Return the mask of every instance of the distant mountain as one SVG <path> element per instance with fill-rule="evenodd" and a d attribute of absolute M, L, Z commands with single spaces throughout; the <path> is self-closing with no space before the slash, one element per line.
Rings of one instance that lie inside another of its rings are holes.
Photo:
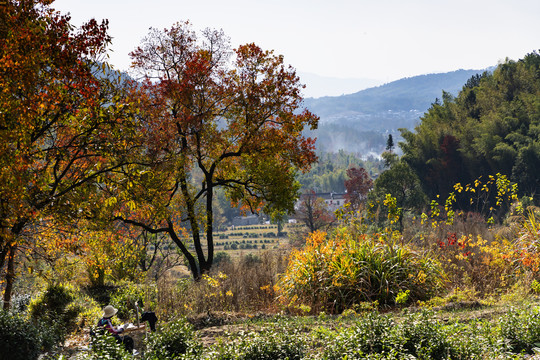
<path fill-rule="evenodd" d="M 303 92 L 305 97 L 317 98 L 325 96 L 337 96 L 355 93 L 361 90 L 382 84 L 383 81 L 373 79 L 361 78 L 345 78 L 325 77 L 310 73 L 299 72 L 298 75 L 300 78 L 301 83 L 307 85 Z"/>
<path fill-rule="evenodd" d="M 399 141 L 399 128 L 413 129 L 418 122 L 420 118 L 437 98 L 441 99 L 443 90 L 455 96 L 461 90 L 468 79 L 474 75 L 490 70 L 458 70 L 453 72 L 423 75 L 402 79 L 379 86 L 363 90 L 353 94 L 334 97 L 310 98 L 305 99 L 304 104 L 310 111 L 318 115 L 321 119 L 318 130 L 314 131 L 311 135 L 317 137 L 317 146 L 319 150 L 334 151 L 343 150 L 356 153 L 378 155 L 383 151 L 389 133 L 393 134 L 394 138 Z"/>

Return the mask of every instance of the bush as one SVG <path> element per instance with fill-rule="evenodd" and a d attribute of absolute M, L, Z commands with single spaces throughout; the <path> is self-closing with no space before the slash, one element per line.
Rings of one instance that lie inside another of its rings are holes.
<path fill-rule="evenodd" d="M 448 359 L 459 358 L 452 355 L 453 349 L 447 339 L 447 335 L 443 330 L 443 325 L 432 316 L 432 313 L 425 311 L 417 314 L 409 314 L 400 324 L 396 330 L 396 341 L 406 354 L 410 354 L 419 359 Z"/>
<path fill-rule="evenodd" d="M 13 315 L 0 309 L 0 360 L 32 360 L 38 358 L 42 345 L 40 329 L 32 323 L 25 320 L 19 315 Z"/>
<path fill-rule="evenodd" d="M 427 299 L 443 288 L 444 273 L 438 262 L 417 252 L 403 244 L 399 244 L 395 241 L 397 234 L 385 236 L 377 234 L 370 236 L 365 234 L 355 235 L 343 227 L 330 236 L 323 232 L 312 233 L 308 239 L 305 248 L 293 251 L 287 270 L 280 280 L 280 290 L 285 304 L 294 307 L 302 304 L 310 306 L 314 312 L 325 311 L 338 313 L 361 302 L 372 302 L 376 301 L 380 304 L 393 305 L 399 293 L 409 290 L 408 303 Z"/>
<path fill-rule="evenodd" d="M 75 303 L 83 310 L 79 313 L 78 320 L 79 318 L 78 325 L 79 329 L 81 329 L 90 326 L 94 326 L 99 318 L 101 318 L 102 312 L 102 307 L 94 299 L 87 295 L 83 294 L 75 299 Z"/>
<path fill-rule="evenodd" d="M 472 288 L 481 295 L 491 294 L 509 288 L 516 280 L 516 276 L 521 276 L 516 272 L 519 261 L 512 260 L 513 247 L 512 242 L 496 235 L 500 229 L 489 229 L 488 225 L 482 218 L 478 219 L 478 215 L 469 213 L 455 218 L 451 225 L 440 221 L 435 227 L 427 221 L 423 225 L 417 224 L 407 231 L 409 237 L 414 234 L 416 244 L 432 251 L 431 256 L 438 259 L 444 267 L 449 281 L 449 288 Z"/>
<path fill-rule="evenodd" d="M 109 334 L 105 332 L 99 332 L 93 336 L 91 347 L 91 351 L 81 357 L 77 357 L 77 359 L 84 360 L 101 360 L 105 359 L 116 360 L 129 360 L 133 359 L 132 354 L 129 354 L 122 343 L 118 343 L 114 337 Z"/>
<path fill-rule="evenodd" d="M 520 353 L 525 352 L 529 354 L 533 354 L 533 348 L 537 347 L 540 342 L 540 309 L 528 307 L 520 310 L 512 309 L 503 317 L 501 317 L 500 323 L 501 335 L 505 342 L 508 346 L 510 351 L 514 353 Z"/>
<path fill-rule="evenodd" d="M 403 354 L 408 354 L 417 359 L 493 359 L 508 358 L 503 355 L 504 351 L 501 346 L 504 342 L 497 338 L 490 321 L 471 321 L 466 324 L 460 323 L 444 323 L 437 319 L 436 314 L 430 311 L 422 311 L 415 313 L 404 312 L 405 316 L 394 329 L 392 339 L 395 348 L 399 348 Z"/>
<path fill-rule="evenodd" d="M 232 262 L 231 256 L 227 253 L 223 251 L 220 251 L 216 253 L 213 260 L 213 266 L 215 266 L 217 268 L 222 265 L 227 264 Z M 227 251 L 227 246 L 225 248 Z"/>
<path fill-rule="evenodd" d="M 132 283 L 128 282 L 124 282 L 118 287 L 112 295 L 109 303 L 118 309 L 117 315 L 119 319 L 135 321 L 137 314 L 135 304 L 137 302 L 139 308 L 139 312 L 142 312 L 145 308 L 149 310 L 155 309 L 155 296 L 153 289 Z"/>
<path fill-rule="evenodd" d="M 74 297 L 71 291 L 68 287 L 61 285 L 50 285 L 45 291 L 36 298 L 31 300 L 29 307 L 29 312 L 32 318 L 35 319 L 43 318 L 48 316 L 52 316 L 63 313 L 68 306 L 74 299 Z"/>
<path fill-rule="evenodd" d="M 492 324 L 488 321 L 480 320 L 474 320 L 467 323 L 460 323 L 448 324 L 445 329 L 446 337 L 454 355 L 453 359 L 486 359 L 488 354 L 492 358 L 503 359 L 504 348 L 503 350 L 504 342 L 495 338 Z"/>
<path fill-rule="evenodd" d="M 286 334 L 280 331 L 267 331 L 259 333 L 248 333 L 240 337 L 236 342 L 222 346 L 206 354 L 205 359 L 212 360 L 283 360 L 298 360 L 303 359 L 306 352 L 306 347 L 298 333 Z"/>
<path fill-rule="evenodd" d="M 324 359 L 330 360 L 349 359 L 364 359 L 366 354 L 384 354 L 389 355 L 393 350 L 393 345 L 390 340 L 390 335 L 392 330 L 395 325 L 390 316 L 382 315 L 375 312 L 371 312 L 357 322 L 352 328 L 343 330 L 335 338 L 327 339 L 324 354 Z"/>
<path fill-rule="evenodd" d="M 373 312 L 361 318 L 350 328 L 346 328 L 336 335 L 327 335 L 323 340 L 325 347 L 322 358 L 327 360 L 350 359 L 468 359 L 497 358 L 503 353 L 493 344 L 502 342 L 494 340 L 489 328 L 490 324 L 481 322 L 464 325 L 458 323 L 454 324 L 444 324 L 437 320 L 433 313 L 426 311 L 415 313 L 404 313 L 404 317 L 398 322 L 394 322 L 390 316 Z"/>
<path fill-rule="evenodd" d="M 145 359 L 152 360 L 185 359 L 199 359 L 202 352 L 202 346 L 195 338 L 194 331 L 192 327 L 184 318 L 170 323 L 163 329 L 156 333 L 152 333 L 147 341 L 146 352 L 148 355 Z"/>

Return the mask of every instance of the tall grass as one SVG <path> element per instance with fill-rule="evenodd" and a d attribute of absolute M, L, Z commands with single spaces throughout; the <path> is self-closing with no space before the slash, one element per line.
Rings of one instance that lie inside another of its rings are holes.
<path fill-rule="evenodd" d="M 337 313 L 349 308 L 353 308 L 361 302 L 377 302 L 382 305 L 394 305 L 399 293 L 408 293 L 404 303 L 427 299 L 443 288 L 444 274 L 439 263 L 435 260 L 398 241 L 393 234 L 359 234 L 346 228 L 341 228 L 329 235 L 323 232 L 312 233 L 308 239 L 305 248 L 293 252 L 286 272 L 281 279 L 279 287 L 283 301 L 292 307 L 303 305 L 309 306 L 312 312 L 326 311 Z"/>
<path fill-rule="evenodd" d="M 465 288 L 475 293 L 480 297 L 486 297 L 494 295 L 500 295 L 511 290 L 518 283 L 527 284 L 534 280 L 539 280 L 540 260 L 540 226 L 538 220 L 538 214 L 531 209 L 526 216 L 511 212 L 504 224 L 496 225 L 490 224 L 479 214 L 469 213 L 454 217 L 452 222 L 441 221 L 420 223 L 420 221 L 410 221 L 404 232 L 404 237 L 417 246 L 430 251 L 432 256 L 440 261 L 448 278 L 448 289 Z"/>
<path fill-rule="evenodd" d="M 195 282 L 190 278 L 172 279 L 163 279 L 158 285 L 158 308 L 164 318 L 174 318 L 178 316 L 195 316 L 199 314 L 219 311 L 226 312 L 245 312 L 274 311 L 276 306 L 274 289 L 278 279 L 278 274 L 284 272 L 287 263 L 285 253 L 278 251 L 263 252 L 260 256 L 249 254 L 242 257 L 236 261 L 226 261 L 221 263 L 209 274 L 203 276 L 202 280 Z"/>
<path fill-rule="evenodd" d="M 535 212 L 532 208 L 521 223 L 518 233 L 518 237 L 516 240 L 517 247 L 520 251 L 517 256 L 521 264 L 528 270 L 533 273 L 536 280 L 540 279 L 539 271 L 540 267 L 540 212 Z"/>

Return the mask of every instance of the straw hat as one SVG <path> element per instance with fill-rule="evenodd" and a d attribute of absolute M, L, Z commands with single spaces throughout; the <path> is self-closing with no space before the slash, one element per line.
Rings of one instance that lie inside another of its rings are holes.
<path fill-rule="evenodd" d="M 118 309 L 114 308 L 112 305 L 108 305 L 104 308 L 103 309 L 103 317 L 105 318 L 109 318 L 113 316 L 117 313 Z"/>

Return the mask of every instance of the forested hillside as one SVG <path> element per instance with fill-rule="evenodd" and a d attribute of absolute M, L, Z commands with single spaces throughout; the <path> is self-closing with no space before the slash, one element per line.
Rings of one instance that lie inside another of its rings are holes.
<path fill-rule="evenodd" d="M 427 110 L 436 97 L 440 98 L 443 90 L 455 94 L 461 89 L 463 84 L 472 76 L 485 70 L 458 70 L 452 72 L 433 74 L 427 74 L 398 80 L 379 86 L 366 89 L 353 94 L 336 97 L 325 97 L 317 99 L 310 98 L 305 100 L 306 106 L 320 116 L 322 122 L 328 122 L 339 119 L 340 115 L 350 112 L 354 112 L 366 114 L 374 114 L 386 111 L 406 111 L 413 110 L 422 111 Z"/>
<path fill-rule="evenodd" d="M 362 159 L 353 154 L 342 151 L 334 153 L 319 153 L 318 162 L 312 166 L 311 171 L 305 174 L 298 174 L 297 178 L 302 186 L 302 191 L 329 192 L 336 192 L 341 193 L 345 192 L 345 181 L 348 179 L 347 174 L 347 169 L 354 167 L 365 168 L 370 177 L 375 178 L 384 170 L 384 164 L 382 160 L 374 157 L 369 157 Z"/>
<path fill-rule="evenodd" d="M 433 199 L 439 195 L 445 198 L 452 192 L 456 192 L 457 202 L 462 209 L 470 209 L 468 197 L 472 195 L 455 184 L 473 184 L 480 182 L 497 181 L 497 186 L 506 179 L 514 182 L 518 195 L 537 202 L 540 186 L 540 55 L 534 51 L 518 61 L 508 61 L 498 66 L 493 72 L 471 77 L 457 96 L 445 93 L 442 100 L 433 104 L 413 131 L 404 129 L 402 135 L 405 141 L 400 144 L 404 157 L 395 162 L 384 177 L 403 177 L 403 173 L 411 173 L 409 187 L 415 188 L 414 184 L 417 180 L 428 198 Z M 497 194 L 490 194 L 485 200 L 485 210 L 495 205 Z M 387 191 L 383 186 L 380 193 Z"/>

